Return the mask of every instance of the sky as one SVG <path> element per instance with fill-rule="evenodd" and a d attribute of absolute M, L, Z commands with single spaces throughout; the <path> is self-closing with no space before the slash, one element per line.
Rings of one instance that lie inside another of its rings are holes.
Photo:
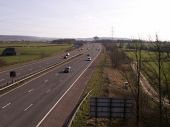
<path fill-rule="evenodd" d="M 68 38 L 81 38 L 98 36 L 101 37 L 111 37 L 113 32 L 113 37 L 133 38 L 148 39 L 154 39 L 156 33 L 161 40 L 170 40 L 170 24 L 170 0 L 0 0 L 0 35 L 27 35 L 45 37 Z"/>

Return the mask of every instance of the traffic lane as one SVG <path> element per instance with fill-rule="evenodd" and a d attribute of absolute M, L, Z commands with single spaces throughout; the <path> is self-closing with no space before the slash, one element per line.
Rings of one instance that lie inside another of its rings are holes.
<path fill-rule="evenodd" d="M 66 126 L 69 118 L 70 118 L 70 114 L 73 113 L 74 109 L 78 103 L 84 90 L 85 89 L 88 82 L 93 72 L 95 67 L 99 61 L 99 59 L 95 59 L 97 60 L 92 63 L 92 64 L 78 80 L 71 89 L 64 97 L 55 107 L 52 111 L 42 122 L 35 127 L 48 127 L 46 126 L 53 127 L 61 127 Z M 74 98 L 74 100 L 72 99 L 69 98 Z"/>
<path fill-rule="evenodd" d="M 51 60 L 47 61 L 46 59 L 45 63 L 38 63 L 38 61 L 36 66 L 32 66 L 32 64 L 24 67 L 28 67 L 26 68 L 17 68 L 17 70 L 13 69 L 15 72 L 16 70 L 17 76 L 17 78 L 14 78 L 14 81 L 16 81 L 31 74 L 32 73 L 34 73 L 43 69 L 43 68 L 47 68 L 47 67 L 58 63 L 65 60 L 63 60 L 64 55 L 63 55 L 57 59 L 55 56 L 52 60 L 52 57 Z M 8 73 L 3 74 L 0 72 L 1 76 L 0 74 L 0 82 L 1 86 L 3 84 L 12 83 L 12 79 L 9 77 L 9 73 L 10 72 L 6 71 Z M 79 53 L 84 52 L 84 50 L 79 51 L 77 48 L 76 50 L 72 51 L 70 56 L 69 57 L 73 56 Z M 83 47 L 87 47 L 86 45 Z"/>
<path fill-rule="evenodd" d="M 60 73 L 56 72 L 56 73 L 52 75 L 54 76 L 49 77 L 45 77 L 43 76 L 42 78 L 38 78 L 38 79 L 32 81 L 31 83 L 36 84 L 39 86 L 38 84 L 43 84 L 41 85 L 42 87 L 44 83 L 45 84 L 48 84 L 49 80 L 49 78 L 52 78 L 51 81 L 53 78 L 54 77 L 59 75 L 60 76 Z M 20 96 L 19 92 L 20 93 L 24 91 L 24 90 L 20 88 L 19 88 L 15 94 L 12 93 L 14 92 L 11 92 L 4 96 L 8 96 L 14 98 L 10 101 L 13 101 L 15 99 L 18 99 Z M 5 105 L 7 102 L 8 99 L 5 98 L 4 100 L 2 96 L 0 99 L 0 102 L 1 100 L 0 106 Z M 32 88 L 32 87 L 29 83 L 24 86 L 27 92 L 28 91 L 36 88 Z M 90 61 L 86 61 L 87 59 L 85 55 L 86 55 L 85 53 L 83 57 L 82 55 L 82 62 L 85 61 L 88 63 Z M 64 80 L 65 77 L 58 77 L 60 78 L 58 79 Z M 73 64 L 73 63 L 77 65 L 79 64 L 79 60 L 78 63 L 74 62 L 70 63 Z M 35 82 L 39 79 L 41 81 L 38 81 L 38 83 Z M 62 65 L 60 68 L 64 69 L 63 68 Z M 4 102 L 5 104 L 1 103 Z M 68 66 L 70 64 L 69 62 Z M 17 97 L 15 98 L 13 97 Z"/>
<path fill-rule="evenodd" d="M 54 92 L 55 90 L 55 94 L 56 92 L 58 96 L 58 93 L 61 92 L 62 92 L 63 87 L 61 90 L 59 90 L 57 87 L 57 91 L 58 90 L 60 91 L 57 92 L 56 91 L 55 89 Z M 25 104 L 24 106 L 28 105 L 29 108 L 30 105 L 32 105 L 30 106 L 35 105 L 33 103 L 29 104 Z M 17 111 L 17 114 L 19 114 L 19 111 Z M 25 99 L 22 100 L 29 100 L 27 99 L 23 98 Z M 38 99 L 34 101 L 37 102 L 37 100 L 40 100 Z M 77 67 L 77 64 L 75 64 L 76 66 L 74 67 Z M 60 85 L 63 86 L 67 86 L 65 85 Z M 43 96 L 40 97 L 41 99 L 42 97 Z M 23 122 L 24 124 L 26 123 L 24 122 Z M 54 85 L 53 88 L 55 87 Z M 35 96 L 34 94 L 33 97 Z M 11 120 L 14 121 L 16 120 Z M 53 73 L 52 75 L 54 75 Z M 49 98 L 48 100 L 50 100 Z M 13 114 L 15 114 L 14 112 Z M 16 118 L 15 116 L 14 118 Z M 82 59 L 82 61 L 83 61 L 83 60 Z M 82 68 L 82 67 L 81 66 L 81 68 Z M 64 75 L 64 77 L 65 77 L 65 76 Z M 70 78 L 71 78 L 71 77 L 70 76 Z M 63 82 L 63 81 L 62 80 L 62 82 Z M 67 82 L 67 84 L 68 84 L 68 83 Z M 53 97 L 53 94 L 52 95 Z M 63 94 L 61 94 L 61 95 L 62 95 Z M 43 97 L 43 98 L 44 98 L 45 97 Z M 31 101 L 32 101 L 32 100 L 31 99 Z M 21 102 L 22 102 L 22 101 L 21 100 Z M 15 109 L 15 108 L 14 107 L 14 109 Z M 43 110 L 44 110 L 44 109 L 43 108 Z M 20 115 L 21 115 L 21 114 L 20 113 Z M 9 119 L 9 118 L 8 117 L 8 119 Z M 20 123 L 20 122 L 19 121 L 19 123 Z"/>
<path fill-rule="evenodd" d="M 62 56 L 58 58 L 54 58 L 47 61 L 47 60 L 45 61 L 36 63 L 36 65 L 32 64 L 29 65 L 22 68 L 14 69 L 12 70 L 16 71 L 17 75 L 17 76 L 18 77 L 13 80 L 17 80 L 23 77 L 24 76 L 28 75 L 32 73 L 34 73 L 41 70 L 42 69 L 48 67 L 48 66 L 56 64 L 62 61 L 63 61 L 63 56 Z M 0 78 L 0 84 L 4 84 L 11 80 L 9 76 L 9 71 L 5 72 L 7 73 L 1 73 L 0 76 L 1 80 Z M 75 55 L 76 54 L 77 54 L 76 50 L 75 52 L 71 53 L 71 56 Z"/>
<path fill-rule="evenodd" d="M 16 80 L 17 80 L 29 75 L 32 73 L 38 72 L 38 71 L 42 70 L 42 69 L 47 67 L 55 63 L 56 64 L 62 61 L 63 61 L 63 59 L 57 58 L 56 57 L 56 61 L 50 61 L 47 63 L 37 63 L 36 66 L 32 65 L 27 66 L 27 68 L 25 67 L 26 68 L 22 68 L 15 70 L 14 68 L 14 70 L 16 73 L 17 77 L 13 79 Z M 10 78 L 10 76 L 9 72 L 7 72 L 0 75 L 0 76 L 3 80 L 4 78 L 3 82 L 0 82 L 2 84 L 9 83 L 13 80 Z"/>
<path fill-rule="evenodd" d="M 69 79 L 70 80 L 69 83 L 65 82 L 64 83 L 62 79 L 61 82 L 62 83 L 52 84 L 51 89 L 51 91 L 47 93 L 47 91 L 49 88 L 49 87 L 47 88 L 38 90 L 39 95 L 36 94 L 36 90 L 28 99 L 26 95 L 23 99 L 22 99 L 18 105 L 20 105 L 20 109 L 18 110 L 16 110 L 16 107 L 12 107 L 14 108 L 10 110 L 13 111 L 15 110 L 15 112 L 12 112 L 12 114 L 16 114 L 13 116 L 7 117 L 9 121 L 11 119 L 10 125 L 14 126 L 12 127 L 24 126 L 29 125 L 27 126 L 32 126 L 35 124 L 36 126 L 37 122 L 35 121 L 36 122 L 31 122 L 32 120 L 36 120 L 36 116 L 37 117 L 40 117 L 40 119 L 45 115 L 45 113 L 49 111 L 49 110 L 53 105 L 59 98 L 61 95 L 62 97 L 63 92 L 65 92 L 65 88 L 62 87 L 67 87 L 67 86 L 71 81 L 73 76 L 70 76 Z M 30 106 L 31 105 L 33 106 L 25 112 L 23 111 L 26 109 Z M 32 114 L 37 111 L 37 109 L 41 111 L 36 114 Z M 27 100 L 26 103 L 23 104 L 24 99 L 25 100 Z M 29 98 L 33 98 L 35 99 L 31 99 L 29 103 Z M 42 114 L 41 118 L 39 115 L 41 112 Z M 34 108 L 34 106 L 37 106 L 37 108 Z M 65 78 L 67 77 L 65 76 L 64 76 Z M 68 81 L 68 79 L 65 80 Z M 5 114 L 7 114 L 6 111 Z M 9 113 L 10 114 L 11 114 L 11 112 Z M 15 117 L 18 116 L 20 117 Z M 27 124 L 25 123 L 28 122 Z M 44 111 L 44 115 L 43 113 Z"/>
<path fill-rule="evenodd" d="M 48 61 L 57 57 L 64 57 L 62 56 L 66 54 L 65 53 L 59 54 L 55 56 L 45 58 L 38 60 L 34 62 L 35 61 L 26 63 L 25 64 L 21 66 L 11 67 L 5 69 L 7 70 L 0 70 L 0 73 L 3 73 L 8 71 L 12 71 L 14 69 L 18 69 L 31 64 L 32 65 L 33 65 L 40 62 L 47 61 Z M 75 49 L 72 51 L 70 52 L 76 51 L 76 49 Z"/>
<path fill-rule="evenodd" d="M 64 61 L 63 56 L 65 55 L 62 55 L 62 56 L 58 58 L 59 57 L 55 58 L 57 57 L 53 58 L 48 59 L 50 60 L 41 61 L 36 63 L 30 64 L 26 66 L 19 68 L 18 68 L 12 70 L 16 71 L 17 77 L 13 79 L 16 81 L 22 78 L 31 74 L 32 73 L 34 73 L 43 69 L 43 68 L 47 68 L 48 66 L 56 64 L 62 61 Z M 7 71 L 3 73 L 0 73 L 0 85 L 2 86 L 3 84 L 12 83 L 12 80 L 9 75 L 9 71 Z M 79 51 L 76 50 L 71 52 L 69 57 L 73 56 L 81 52 Z M 82 52 L 84 51 L 80 51 Z"/>
<path fill-rule="evenodd" d="M 23 116 L 25 112 L 23 111 L 26 110 L 31 104 L 31 106 L 37 104 L 35 103 L 43 98 L 44 100 L 45 96 L 44 95 L 49 93 L 50 92 L 55 91 L 57 94 L 57 96 L 60 91 L 61 93 L 61 91 L 60 89 L 57 93 L 54 89 L 54 88 L 56 85 L 58 90 L 58 88 L 57 84 L 53 84 L 52 83 L 53 87 L 48 86 L 50 85 L 46 85 L 42 86 L 45 88 L 41 89 L 40 88 L 38 89 L 33 89 L 35 90 L 31 92 L 33 93 L 28 93 L 27 90 L 17 99 L 14 101 L 13 101 L 9 99 L 9 101 L 11 104 L 10 106 L 5 108 L 5 110 L 4 108 L 0 114 L 4 117 L 0 119 L 3 121 L 7 120 L 6 126 L 12 125 L 13 126 L 17 124 L 17 120 L 18 121 L 20 121 L 20 118 L 24 118 Z M 36 92 L 38 91 L 38 96 Z M 19 109 L 16 107 L 20 107 Z M 25 124 L 25 120 L 23 123 Z M 47 99 L 50 100 L 51 102 L 51 99 Z M 42 104 L 41 106 L 43 106 Z M 49 91 L 50 90 L 52 91 Z M 8 119 L 5 119 L 6 118 Z M 19 123 L 21 122 L 18 122 Z"/>
<path fill-rule="evenodd" d="M 59 54 L 55 56 L 50 57 L 38 60 L 36 62 L 29 62 L 24 64 L 24 65 L 21 65 L 21 66 L 16 66 L 16 67 L 9 67 L 9 68 L 6 68 L 6 70 L 0 70 L 0 74 L 6 72 L 12 71 L 13 69 L 18 69 L 28 65 L 33 65 L 40 62 L 43 62 L 43 61 L 49 61 L 56 58 L 57 57 L 63 58 L 66 53 Z M 81 51 L 79 50 L 81 48 L 75 49 L 69 52 L 73 52 L 74 53 L 74 52 Z M 82 47 L 89 47 L 87 45 L 83 45 Z M 72 53 L 71 54 L 72 54 Z"/>
<path fill-rule="evenodd" d="M 49 72 L 49 73 L 43 76 L 32 81 L 28 81 L 28 83 L 23 83 L 27 85 L 21 87 L 21 88 L 16 89 L 16 90 L 9 93 L 5 95 L 0 97 L 0 105 L 1 107 L 7 103 L 8 101 L 9 100 L 11 101 L 9 102 L 12 102 L 20 98 L 21 92 L 23 95 L 28 91 L 29 91 L 33 89 L 34 90 L 38 88 L 39 87 L 44 87 L 44 85 L 48 85 L 49 84 L 49 80 L 53 80 L 54 76 L 55 78 L 59 77 L 59 80 L 60 78 L 62 79 L 64 78 L 58 76 L 60 76 L 62 73 L 57 72 L 49 77 L 50 73 L 51 73 L 53 72 Z M 59 67 L 57 70 L 61 68 L 62 68 L 63 70 L 66 65 Z M 70 64 L 76 64 L 80 61 L 77 60 L 77 62 L 73 62 Z M 8 98 L 12 98 L 12 99 L 6 99 Z M 34 86 L 32 85 L 33 83 L 34 85 Z"/>

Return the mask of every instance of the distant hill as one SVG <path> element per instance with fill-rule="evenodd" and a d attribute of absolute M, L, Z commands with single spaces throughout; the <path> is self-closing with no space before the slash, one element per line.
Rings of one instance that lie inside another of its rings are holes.
<path fill-rule="evenodd" d="M 57 38 L 53 38 L 41 37 L 31 36 L 27 36 L 13 35 L 0 35 L 0 41 L 24 41 L 22 40 L 27 41 L 50 41 L 55 39 Z"/>
<path fill-rule="evenodd" d="M 44 37 L 30 36 L 15 35 L 0 35 L 0 41 L 50 41 L 60 39 L 75 39 L 73 38 L 52 38 Z M 74 38 L 77 40 L 88 41 L 92 41 L 94 40 L 93 37 L 91 38 Z M 112 40 L 112 37 L 98 37 L 98 40 Z M 113 38 L 113 40 L 130 40 L 132 39 L 124 38 Z"/>

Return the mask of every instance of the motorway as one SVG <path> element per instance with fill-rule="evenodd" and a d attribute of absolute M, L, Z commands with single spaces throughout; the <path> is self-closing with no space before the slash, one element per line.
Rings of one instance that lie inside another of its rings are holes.
<path fill-rule="evenodd" d="M 38 77 L 31 80 L 19 87 L 5 94 L 0 96 L 0 127 L 36 127 L 44 117 L 57 102 L 63 98 L 67 91 L 69 91 L 74 83 L 80 76 L 91 64 L 99 54 L 101 50 L 101 45 L 97 44 L 90 44 L 88 51 L 88 52 L 76 58 L 69 62 L 55 68 L 43 74 Z M 63 73 L 63 69 L 68 66 L 71 66 L 72 69 L 70 73 Z M 87 61 L 87 54 L 90 54 L 92 61 Z M 69 99 L 73 99 L 75 98 L 71 98 Z"/>
<path fill-rule="evenodd" d="M 65 60 L 63 58 L 65 54 L 61 54 L 53 57 L 52 57 L 37 61 L 38 62 L 32 62 L 28 64 L 21 66 L 13 68 L 11 68 L 7 70 L 3 71 L 0 71 L 0 87 L 6 86 L 7 85 L 11 83 L 12 83 L 12 79 L 10 78 L 9 73 L 11 71 L 15 71 L 17 76 L 13 79 L 16 81 L 23 78 L 28 76 L 29 75 L 39 71 L 43 69 L 53 65 L 56 64 L 60 63 L 61 62 Z M 82 50 L 77 49 L 70 52 L 70 56 L 68 57 L 71 57 L 75 55 L 86 51 L 88 47 L 88 45 L 84 45 L 82 48 L 84 49 Z"/>

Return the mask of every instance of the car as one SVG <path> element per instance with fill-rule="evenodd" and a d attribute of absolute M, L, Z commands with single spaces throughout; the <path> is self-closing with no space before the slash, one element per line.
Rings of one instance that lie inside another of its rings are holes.
<path fill-rule="evenodd" d="M 87 54 L 87 56 L 90 56 L 90 54 Z"/>
<path fill-rule="evenodd" d="M 67 52 L 66 55 L 67 56 L 69 56 L 71 54 Z"/>
<path fill-rule="evenodd" d="M 89 58 L 86 60 L 91 61 L 91 57 L 87 57 Z"/>
<path fill-rule="evenodd" d="M 69 73 L 71 71 L 71 67 L 69 66 L 65 68 L 63 72 L 65 73 Z"/>

